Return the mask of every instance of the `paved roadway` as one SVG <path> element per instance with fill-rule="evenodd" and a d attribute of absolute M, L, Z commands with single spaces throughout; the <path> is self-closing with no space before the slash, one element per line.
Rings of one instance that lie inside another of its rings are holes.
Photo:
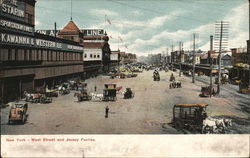
<path fill-rule="evenodd" d="M 115 83 L 119 86 L 128 87 L 132 88 L 135 93 L 135 98 L 126 100 L 119 94 L 116 102 L 103 102 L 95 101 L 77 102 L 73 91 L 68 95 L 63 96 L 53 99 L 53 103 L 47 104 L 33 104 L 29 103 L 29 107 L 28 112 L 29 116 L 27 122 L 23 125 L 8 125 L 7 122 L 9 108 L 1 109 L 1 133 L 4 134 L 174 134 L 183 133 L 183 131 L 179 131 L 171 127 L 169 124 L 172 118 L 172 109 L 174 104 L 183 103 L 209 103 L 207 110 L 209 116 L 229 118 L 233 118 L 233 126 L 230 133 L 250 133 L 249 103 L 250 95 L 244 95 L 244 97 L 240 97 L 231 89 L 225 90 L 222 87 L 222 95 L 210 98 L 199 98 L 200 87 L 206 83 L 197 80 L 195 84 L 191 84 L 191 78 L 184 76 L 178 78 L 178 72 L 173 72 L 177 80 L 182 81 L 183 88 L 179 89 L 169 89 L 169 78 L 172 72 L 168 72 L 160 71 L 161 81 L 153 81 L 152 75 L 153 71 L 144 71 L 143 73 L 139 73 L 137 78 L 117 79 L 110 79 L 106 76 L 100 76 L 86 80 L 88 84 L 88 91 L 93 93 L 95 84 L 97 87 L 97 92 L 101 94 L 105 83 Z M 109 117 L 105 119 L 105 108 L 108 104 L 110 111 Z"/>

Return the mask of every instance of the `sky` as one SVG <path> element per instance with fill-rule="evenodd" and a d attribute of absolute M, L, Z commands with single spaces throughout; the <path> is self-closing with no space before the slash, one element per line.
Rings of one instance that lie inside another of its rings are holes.
<path fill-rule="evenodd" d="M 205 51 L 210 49 L 209 39 L 210 35 L 214 35 L 215 31 L 215 23 L 219 21 L 224 21 L 229 22 L 229 26 L 228 49 L 239 47 L 246 47 L 246 42 L 249 38 L 249 17 L 248 0 L 121 0 L 72 0 L 72 17 L 74 22 L 82 29 L 105 29 L 110 38 L 109 43 L 112 51 L 118 49 L 131 53 L 135 53 L 139 56 L 150 54 L 165 53 L 170 52 L 173 44 L 175 50 L 179 49 L 179 42 L 183 42 L 183 50 L 193 50 L 193 36 L 195 33 L 196 39 L 196 49 L 200 49 Z M 69 21 L 71 16 L 71 0 L 37 0 L 36 7 L 36 29 L 54 29 L 54 21 L 59 29 L 63 28 Z M 105 18 L 105 14 L 107 19 L 111 21 L 110 25 Z"/>

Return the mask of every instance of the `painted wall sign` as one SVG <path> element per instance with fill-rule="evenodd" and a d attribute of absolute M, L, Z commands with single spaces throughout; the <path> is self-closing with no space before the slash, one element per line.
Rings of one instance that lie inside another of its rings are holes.
<path fill-rule="evenodd" d="M 37 33 L 51 36 L 55 36 L 55 30 L 36 30 Z M 59 31 L 57 29 L 56 34 L 58 36 Z"/>
<path fill-rule="evenodd" d="M 25 20 L 25 3 L 23 1 L 17 0 L 0 0 L 0 13 L 5 16 L 11 18 L 23 21 Z"/>
<path fill-rule="evenodd" d="M 87 30 L 83 30 L 82 29 L 84 36 L 97 36 L 104 35 L 104 30 L 102 29 L 85 29 Z"/>
<path fill-rule="evenodd" d="M 27 26 L 22 24 L 20 24 L 6 20 L 0 19 L 0 27 L 6 28 L 13 29 L 20 31 L 31 33 L 35 32 L 34 31 L 34 28 L 32 27 Z"/>
<path fill-rule="evenodd" d="M 83 47 L 61 43 L 56 42 L 47 40 L 33 38 L 31 37 L 15 35 L 12 34 L 0 33 L 0 44 L 15 44 L 29 46 L 42 47 L 49 48 L 53 48 L 70 51 L 74 50 L 77 51 L 83 52 Z"/>

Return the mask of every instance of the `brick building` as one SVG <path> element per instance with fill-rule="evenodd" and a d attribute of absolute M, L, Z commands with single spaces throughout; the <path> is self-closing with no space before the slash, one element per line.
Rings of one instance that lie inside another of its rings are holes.
<path fill-rule="evenodd" d="M 231 48 L 232 54 L 232 63 L 233 65 L 240 64 L 240 63 L 243 64 L 248 64 L 248 58 L 249 56 L 247 52 L 247 48 L 233 48 L 232 50 Z"/>
<path fill-rule="evenodd" d="M 110 56 L 111 52 L 109 42 L 108 44 L 109 38 L 104 30 L 100 29 L 82 29 L 81 32 L 82 30 L 84 41 L 83 40 L 84 52 L 84 71 L 86 71 L 90 73 L 107 72 L 109 71 L 110 67 Z"/>

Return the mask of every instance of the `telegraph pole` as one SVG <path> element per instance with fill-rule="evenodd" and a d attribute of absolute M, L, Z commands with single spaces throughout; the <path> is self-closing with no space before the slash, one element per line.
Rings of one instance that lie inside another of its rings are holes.
<path fill-rule="evenodd" d="M 248 86 L 249 84 L 250 86 L 250 0 L 249 1 L 249 40 L 247 42 L 248 56 L 249 72 L 249 76 L 248 74 L 249 80 Z"/>
<path fill-rule="evenodd" d="M 57 29 L 57 25 L 55 21 L 54 26 L 54 36 L 56 39 L 57 35 L 56 36 Z"/>
<path fill-rule="evenodd" d="M 195 83 L 195 60 L 196 56 L 195 51 L 195 32 L 193 35 L 193 68 L 192 79 L 192 83 Z"/>
<path fill-rule="evenodd" d="M 219 52 L 218 61 L 219 62 L 218 69 L 218 77 L 217 90 L 217 94 L 221 93 L 220 92 L 221 76 L 221 57 L 222 49 L 226 48 L 226 45 L 228 41 L 227 42 L 228 35 L 227 37 L 228 31 L 228 26 L 229 24 L 225 22 L 221 21 L 217 23 L 216 24 L 216 29 L 215 36 L 217 40 L 220 40 L 216 42 L 218 43 L 216 43 L 219 48 Z"/>
<path fill-rule="evenodd" d="M 173 70 L 173 65 L 174 61 L 172 60 L 174 60 L 174 56 L 172 56 L 173 53 L 172 53 L 174 50 L 174 45 L 172 43 L 171 47 L 171 70 Z"/>
<path fill-rule="evenodd" d="M 179 73 L 180 78 L 181 76 L 181 52 L 182 48 L 181 50 L 182 44 L 181 40 L 179 43 L 179 48 L 180 58 L 179 69 L 180 67 Z"/>
<path fill-rule="evenodd" d="M 213 37 L 211 34 L 210 39 L 210 96 L 211 98 L 212 90 L 212 71 L 213 59 L 211 55 L 211 54 L 213 50 Z"/>

